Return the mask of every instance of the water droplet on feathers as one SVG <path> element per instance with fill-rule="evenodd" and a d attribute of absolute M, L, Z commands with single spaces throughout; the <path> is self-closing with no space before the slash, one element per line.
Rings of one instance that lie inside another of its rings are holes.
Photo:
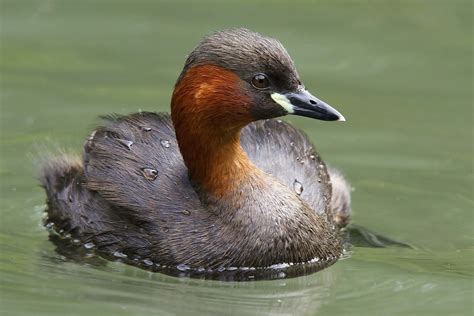
<path fill-rule="evenodd" d="M 89 243 L 85 243 L 84 246 L 83 244 L 84 248 L 89 249 L 91 249 L 95 247 L 95 244 L 91 242 L 87 242 Z"/>
<path fill-rule="evenodd" d="M 158 174 L 157 170 L 152 168 L 143 168 L 142 171 L 144 177 L 148 180 L 153 181 L 157 178 Z"/>
<path fill-rule="evenodd" d="M 287 263 L 280 263 L 278 264 L 274 264 L 268 267 L 268 268 L 273 269 L 284 269 L 289 267 L 290 265 Z"/>
<path fill-rule="evenodd" d="M 148 266 L 153 266 L 154 264 L 151 260 L 147 259 L 142 260 L 143 263 Z"/>
<path fill-rule="evenodd" d="M 129 140 L 118 139 L 119 142 L 125 146 L 130 150 L 131 150 L 131 146 L 132 146 L 134 142 Z"/>
<path fill-rule="evenodd" d="M 296 193 L 296 194 L 301 195 L 303 191 L 303 187 L 301 183 L 297 180 L 295 180 L 293 184 L 293 188 Z"/>
<path fill-rule="evenodd" d="M 127 258 L 127 255 L 119 251 L 117 251 L 113 253 L 113 256 L 119 258 Z"/>
<path fill-rule="evenodd" d="M 188 265 L 184 264 L 179 264 L 177 267 L 178 270 L 184 272 L 190 270 L 190 267 Z"/>
<path fill-rule="evenodd" d="M 163 147 L 168 148 L 170 147 L 170 142 L 167 140 L 161 140 L 160 142 Z"/>

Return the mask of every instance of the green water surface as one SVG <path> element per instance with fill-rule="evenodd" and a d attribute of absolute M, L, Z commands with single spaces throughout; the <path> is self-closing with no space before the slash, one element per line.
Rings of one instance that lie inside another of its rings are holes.
<path fill-rule="evenodd" d="M 1 154 L 0 177 L 0 311 L 2 315 L 192 315 L 198 313 L 213 315 L 473 315 L 473 202 L 472 5 L 470 1 L 251 1 L 174 1 L 0 0 L 0 94 Z M 384 235 L 414 245 L 416 249 L 355 247 L 351 256 L 316 274 L 292 279 L 241 283 L 181 279 L 145 271 L 116 262 L 97 265 L 75 262 L 56 253 L 41 222 L 45 196 L 35 180 L 34 156 L 55 144 L 79 153 L 85 138 L 97 122 L 97 115 L 113 112 L 127 113 L 139 110 L 168 111 L 170 95 L 186 55 L 202 36 L 212 31 L 235 26 L 244 26 L 280 39 L 293 57 L 308 89 L 341 111 L 348 120 L 343 124 L 291 117 L 287 118 L 309 134 L 325 159 L 345 172 L 353 187 L 354 222 Z"/>

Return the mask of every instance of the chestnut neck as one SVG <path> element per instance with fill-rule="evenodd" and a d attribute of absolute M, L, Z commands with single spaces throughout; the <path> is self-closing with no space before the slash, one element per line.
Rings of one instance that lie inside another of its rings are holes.
<path fill-rule="evenodd" d="M 240 132 L 242 128 L 253 120 L 249 112 L 249 99 L 242 91 L 240 87 L 240 78 L 234 73 L 221 67 L 213 65 L 199 65 L 190 68 L 177 84 L 172 98 L 171 107 L 172 118 L 180 150 L 192 181 L 197 187 L 199 192 L 219 198 L 233 193 L 250 177 L 259 174 L 260 170 L 252 163 L 240 143 Z"/>

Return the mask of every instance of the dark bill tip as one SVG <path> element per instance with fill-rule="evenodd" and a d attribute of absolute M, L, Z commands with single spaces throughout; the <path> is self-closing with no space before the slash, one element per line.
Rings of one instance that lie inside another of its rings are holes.
<path fill-rule="evenodd" d="M 283 94 L 277 93 L 273 93 L 271 96 L 274 101 L 279 104 L 290 114 L 308 117 L 321 120 L 330 121 L 346 121 L 343 115 L 341 114 L 335 109 L 323 101 L 315 97 L 306 90 L 302 90 L 297 92 L 291 92 Z"/>

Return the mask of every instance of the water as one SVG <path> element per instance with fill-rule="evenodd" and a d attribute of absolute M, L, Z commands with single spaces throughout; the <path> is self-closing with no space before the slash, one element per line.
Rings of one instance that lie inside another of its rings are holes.
<path fill-rule="evenodd" d="M 157 178 L 158 174 L 158 171 L 156 169 L 148 168 L 144 168 L 142 169 L 143 173 L 143 176 L 147 179 L 151 181 L 153 181 Z"/>
<path fill-rule="evenodd" d="M 167 140 L 161 140 L 160 142 L 163 147 L 168 148 L 170 147 L 170 142 Z"/>
<path fill-rule="evenodd" d="M 158 2 L 144 1 L 15 1 L 1 1 L 1 156 L 0 311 L 6 315 L 131 315 L 157 314 L 164 315 L 224 314 L 247 315 L 471 315 L 473 311 L 473 160 L 472 71 L 472 6 L 468 1 L 382 1 L 366 3 L 326 1 L 298 3 L 241 1 L 214 3 L 203 1 Z M 338 109 L 347 119 L 347 123 L 328 123 L 293 117 L 287 118 L 308 132 L 324 158 L 342 169 L 355 189 L 353 193 L 354 222 L 397 240 L 413 244 L 416 249 L 354 247 L 349 257 L 316 274 L 292 279 L 237 283 L 176 278 L 93 257 L 87 258 L 81 263 L 59 255 L 47 238 L 47 230 L 40 225 L 45 196 L 34 179 L 33 157 L 41 148 L 58 146 L 78 152 L 101 114 L 115 112 L 123 114 L 140 110 L 167 111 L 171 92 L 185 57 L 203 34 L 230 26 L 244 26 L 279 38 L 289 50 L 306 85 L 312 93 Z"/>
<path fill-rule="evenodd" d="M 304 188 L 303 187 L 301 183 L 299 181 L 295 180 L 293 184 L 293 188 L 296 194 L 301 195 L 301 192 L 302 194 Z"/>

